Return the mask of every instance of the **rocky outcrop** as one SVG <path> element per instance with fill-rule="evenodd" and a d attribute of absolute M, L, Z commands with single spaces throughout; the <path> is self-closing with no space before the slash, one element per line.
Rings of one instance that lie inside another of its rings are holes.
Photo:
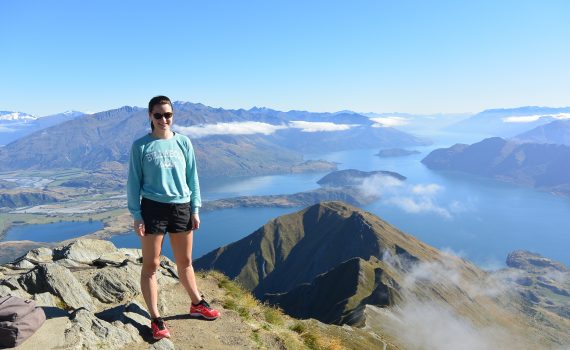
<path fill-rule="evenodd" d="M 570 269 L 561 263 L 552 260 L 535 253 L 523 250 L 518 250 L 512 252 L 508 254 L 506 262 L 509 267 L 527 271 L 530 272 L 535 272 L 542 271 L 545 269 L 550 269 L 566 273 L 570 273 Z"/>
<path fill-rule="evenodd" d="M 503 275 L 512 280 L 517 290 L 523 299 L 528 303 L 529 307 L 532 312 L 539 312 L 545 310 L 552 312 L 566 319 L 570 320 L 570 269 L 563 264 L 529 251 L 519 250 L 509 254 L 506 261 L 509 268 L 498 272 L 499 275 Z"/>
<path fill-rule="evenodd" d="M 374 334 L 364 331 L 322 324 L 315 321 L 303 321 L 290 318 L 278 311 L 254 299 L 239 286 L 218 272 L 197 273 L 197 281 L 201 291 L 215 308 L 222 309 L 222 317 L 214 323 L 188 317 L 189 298 L 183 286 L 177 282 L 175 264 L 162 256 L 157 276 L 159 285 L 159 310 L 168 323 L 173 338 L 156 341 L 151 338 L 149 326 L 150 321 L 138 285 L 142 251 L 135 249 L 116 249 L 107 242 L 92 240 L 80 240 L 62 247 L 33 249 L 10 264 L 0 265 L 0 296 L 8 294 L 35 299 L 37 304 L 43 307 L 48 319 L 34 335 L 20 346 L 18 350 L 57 349 L 109 349 L 132 350 L 167 349 L 276 349 L 333 348 L 360 349 L 385 348 L 389 350 L 396 349 Z M 80 295 L 89 300 L 78 301 Z"/>
<path fill-rule="evenodd" d="M 93 311 L 94 306 L 90 296 L 79 281 L 75 277 L 70 270 L 55 263 L 48 263 L 46 264 L 41 264 L 27 273 L 19 277 L 18 281 L 22 288 L 31 294 L 42 293 L 48 292 L 60 298 L 64 301 L 66 308 L 76 309 L 83 308 Z"/>
<path fill-rule="evenodd" d="M 47 326 L 41 327 L 48 329 L 52 327 L 57 330 L 57 341 L 51 342 L 51 346 L 69 349 L 114 349 L 123 347 L 129 344 L 143 341 L 143 335 L 148 333 L 149 315 L 135 299 L 140 296 L 140 268 L 142 260 L 140 250 L 130 249 L 117 249 L 111 242 L 91 239 L 79 239 L 69 244 L 51 249 L 43 247 L 33 249 L 11 263 L 0 266 L 0 296 L 11 295 L 34 299 L 38 305 L 43 306 L 48 316 Z M 174 264 L 168 259 L 163 257 L 157 276 L 160 286 L 171 285 L 177 282 Z M 164 348 L 173 347 L 167 340 L 154 345 Z"/>

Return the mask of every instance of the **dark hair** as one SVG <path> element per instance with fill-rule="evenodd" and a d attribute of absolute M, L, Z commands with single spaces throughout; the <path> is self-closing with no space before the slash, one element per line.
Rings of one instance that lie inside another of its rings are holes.
<path fill-rule="evenodd" d="M 172 104 L 171 100 L 166 96 L 160 95 L 152 98 L 149 102 L 148 106 L 148 110 L 149 116 L 154 106 L 159 105 L 165 104 L 169 104 L 172 109 Z M 151 129 L 154 130 L 154 126 L 151 120 Z"/>

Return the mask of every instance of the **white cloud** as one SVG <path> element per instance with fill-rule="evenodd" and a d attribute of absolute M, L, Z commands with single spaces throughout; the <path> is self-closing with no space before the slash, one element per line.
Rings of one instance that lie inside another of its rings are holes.
<path fill-rule="evenodd" d="M 405 211 L 409 213 L 433 213 L 447 219 L 451 219 L 452 217 L 451 213 L 446 209 L 437 205 L 437 204 L 432 198 L 424 197 L 417 198 L 409 197 L 394 197 L 387 199 L 387 202 L 395 205 Z"/>
<path fill-rule="evenodd" d="M 400 291 L 403 300 L 396 305 L 385 308 L 368 307 L 380 318 L 371 318 L 380 322 L 383 330 L 407 349 L 471 350 L 480 349 L 514 349 L 529 348 L 527 340 L 496 323 L 490 318 L 486 325 L 477 324 L 457 311 L 464 307 L 469 308 L 469 302 L 476 310 L 481 306 L 475 301 L 477 297 L 496 297 L 500 295 L 505 296 L 512 292 L 512 287 L 502 279 L 490 274 L 480 279 L 464 278 L 463 269 L 453 251 L 447 251 L 442 259 L 417 264 L 405 275 Z M 383 261 L 398 270 L 398 258 L 384 253 Z M 456 301 L 450 293 L 445 302 L 439 300 L 441 290 L 458 291 Z"/>
<path fill-rule="evenodd" d="M 412 187 L 412 192 L 419 195 L 434 195 L 443 190 L 443 187 L 437 184 L 432 184 L 424 185 L 420 184 Z"/>
<path fill-rule="evenodd" d="M 192 138 L 199 138 L 214 135 L 242 135 L 261 134 L 268 135 L 273 133 L 278 130 L 288 128 L 284 125 L 276 125 L 265 123 L 248 121 L 250 122 L 235 122 L 227 123 L 209 124 L 185 127 L 178 126 L 176 130 Z"/>
<path fill-rule="evenodd" d="M 291 121 L 289 124 L 291 128 L 301 129 L 302 132 L 322 132 L 339 131 L 343 131 L 359 125 L 343 124 L 337 124 L 330 122 L 318 122 L 296 121 Z"/>
<path fill-rule="evenodd" d="M 391 117 L 379 117 L 369 118 L 376 123 L 371 126 L 375 127 L 394 127 L 406 125 L 410 123 L 408 119 L 401 117 L 393 116 Z"/>
<path fill-rule="evenodd" d="M 527 123 L 536 121 L 542 118 L 566 119 L 570 119 L 570 113 L 558 113 L 560 114 L 552 115 L 542 115 L 520 116 L 514 116 L 502 118 L 503 122 L 508 123 Z"/>
<path fill-rule="evenodd" d="M 303 132 L 320 132 L 341 131 L 346 130 L 359 125 L 341 124 L 337 124 L 329 122 L 317 122 L 293 121 L 286 125 L 277 125 L 259 122 L 248 121 L 246 122 L 237 122 L 197 125 L 193 126 L 178 126 L 176 130 L 192 138 L 200 138 L 215 135 L 243 135 L 260 134 L 269 135 L 278 130 L 292 128 L 299 129 Z"/>

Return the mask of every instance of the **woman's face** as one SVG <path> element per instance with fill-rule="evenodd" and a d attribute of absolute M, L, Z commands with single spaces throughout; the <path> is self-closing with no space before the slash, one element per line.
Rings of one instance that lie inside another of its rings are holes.
<path fill-rule="evenodd" d="M 173 122 L 173 111 L 171 105 L 167 104 L 161 104 L 155 105 L 150 113 L 149 117 L 155 128 L 157 130 L 169 131 Z M 156 118 L 157 114 L 160 114 L 159 119 Z M 170 118 L 166 118 L 166 116 L 170 116 Z"/>

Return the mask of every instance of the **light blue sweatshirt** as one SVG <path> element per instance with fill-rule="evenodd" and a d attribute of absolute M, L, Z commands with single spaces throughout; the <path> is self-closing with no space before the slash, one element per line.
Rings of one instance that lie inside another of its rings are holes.
<path fill-rule="evenodd" d="M 132 146 L 130 156 L 127 190 L 128 208 L 135 220 L 142 220 L 140 204 L 141 196 L 148 199 L 164 203 L 191 203 L 192 212 L 198 213 L 201 203 L 199 183 L 194 150 L 189 138 L 176 132 L 171 139 L 160 139 L 148 134 L 136 140 Z"/>

